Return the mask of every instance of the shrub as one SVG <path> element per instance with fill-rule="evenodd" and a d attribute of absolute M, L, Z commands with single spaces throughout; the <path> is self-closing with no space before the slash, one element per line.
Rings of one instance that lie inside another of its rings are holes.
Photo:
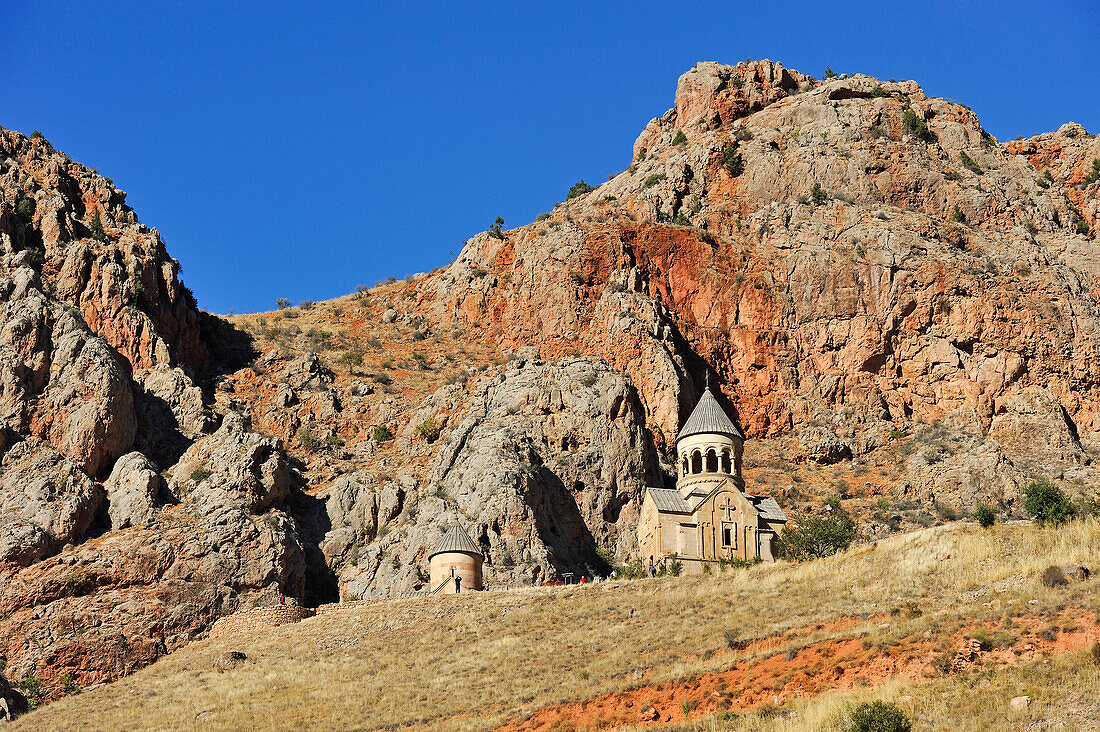
<path fill-rule="evenodd" d="M 780 535 L 780 546 L 783 554 L 798 561 L 829 556 L 847 548 L 854 539 L 857 527 L 853 519 L 837 504 L 829 515 L 810 515 L 803 518 L 796 524 L 785 526 Z"/>
<path fill-rule="evenodd" d="M 381 372 L 373 374 L 372 379 L 377 383 L 386 386 L 392 384 L 392 377 L 388 374 Z"/>
<path fill-rule="evenodd" d="M 912 724 L 908 717 L 894 702 L 876 701 L 862 703 L 849 710 L 850 724 L 847 728 L 848 732 L 911 732 Z"/>
<path fill-rule="evenodd" d="M 339 364 L 347 366 L 349 369 L 362 364 L 364 355 L 361 351 L 354 350 L 343 353 L 337 360 Z"/>
<path fill-rule="evenodd" d="M 430 443 L 434 442 L 440 436 L 441 430 L 441 426 L 432 418 L 428 418 L 416 426 L 414 431 L 415 435 Z"/>
<path fill-rule="evenodd" d="M 413 360 L 422 368 L 426 368 L 428 364 L 428 359 L 427 355 L 421 352 L 414 352 L 412 355 Z"/>
<path fill-rule="evenodd" d="M 374 427 L 372 434 L 373 441 L 380 443 L 392 440 L 394 435 L 387 425 L 378 425 Z"/>
<path fill-rule="evenodd" d="M 79 694 L 82 690 L 81 686 L 73 678 L 70 671 L 65 671 L 60 677 L 59 679 L 62 689 L 65 694 Z"/>
<path fill-rule="evenodd" d="M 871 98 L 888 97 L 889 95 L 887 91 L 880 85 L 882 84 L 876 84 L 871 91 Z"/>
<path fill-rule="evenodd" d="M 672 145 L 677 146 L 685 144 L 687 141 L 686 135 L 684 134 L 682 130 L 678 130 L 672 140 Z"/>
<path fill-rule="evenodd" d="M 303 449 L 309 452 L 313 452 L 320 448 L 321 442 L 310 425 L 305 425 L 299 429 L 297 435 L 299 442 Z"/>
<path fill-rule="evenodd" d="M 1075 228 L 1077 233 L 1083 235 L 1087 235 L 1090 229 L 1089 224 L 1084 220 L 1078 220 Z"/>
<path fill-rule="evenodd" d="M 1077 514 L 1077 509 L 1073 502 L 1056 486 L 1046 481 L 1035 480 L 1028 484 L 1024 490 L 1026 497 L 1024 507 L 1041 525 L 1049 522 L 1054 525 L 1059 525 L 1073 518 Z"/>
<path fill-rule="evenodd" d="M 693 225 L 690 220 L 681 210 L 672 220 L 671 224 L 678 226 L 689 227 Z"/>
<path fill-rule="evenodd" d="M 823 79 L 830 79 L 835 78 L 839 75 L 831 69 L 831 68 L 827 66 L 825 71 L 823 75 Z"/>
<path fill-rule="evenodd" d="M 21 197 L 16 205 L 16 213 L 24 224 L 30 224 L 36 211 L 36 199 L 29 197 Z"/>
<path fill-rule="evenodd" d="M 102 222 L 99 208 L 96 207 L 89 225 L 91 237 L 95 240 L 100 242 L 105 241 L 106 237 Z"/>
<path fill-rule="evenodd" d="M 37 139 L 45 139 L 43 135 L 38 129 L 34 130 L 30 136 L 30 139 L 34 140 Z"/>
<path fill-rule="evenodd" d="M 956 171 L 951 169 L 947 169 L 943 174 L 945 180 L 952 181 L 957 181 L 961 179 L 961 175 Z"/>
<path fill-rule="evenodd" d="M 203 468 L 199 468 L 192 471 L 190 475 L 190 480 L 195 483 L 200 483 L 213 474 L 213 471 Z"/>
<path fill-rule="evenodd" d="M 643 184 L 643 188 L 649 188 L 655 185 L 660 182 L 666 178 L 666 173 L 654 173 L 646 178 Z"/>
<path fill-rule="evenodd" d="M 721 156 L 721 165 L 731 176 L 738 177 L 744 170 L 744 165 L 738 147 L 736 143 L 731 142 L 724 147 Z"/>
<path fill-rule="evenodd" d="M 928 128 L 925 120 L 921 117 L 917 115 L 913 109 L 907 108 L 903 114 L 903 127 L 908 134 L 924 142 L 932 142 L 936 140 Z"/>
<path fill-rule="evenodd" d="M 982 169 L 965 151 L 960 151 L 959 158 L 963 165 L 975 173 L 980 175 L 984 173 Z"/>
<path fill-rule="evenodd" d="M 952 220 L 958 223 L 966 223 L 967 219 L 964 213 L 960 209 L 957 204 L 955 205 L 952 212 Z"/>
<path fill-rule="evenodd" d="M 1085 177 L 1082 182 L 1086 185 L 1090 185 L 1100 179 L 1100 158 L 1093 159 L 1091 170 Z"/>
<path fill-rule="evenodd" d="M 291 307 L 291 303 L 289 299 L 284 297 L 276 298 L 276 305 L 279 310 L 287 309 Z"/>
<path fill-rule="evenodd" d="M 811 199 L 815 205 L 821 205 L 827 202 L 829 197 L 828 195 L 819 183 L 815 182 L 811 192 Z"/>
<path fill-rule="evenodd" d="M 984 528 L 988 528 L 994 524 L 997 509 L 983 501 L 978 503 L 975 513 L 979 525 Z"/>
<path fill-rule="evenodd" d="M 499 239 L 503 239 L 504 235 L 502 232 L 502 228 L 504 224 L 504 220 L 502 217 L 498 216 L 489 228 L 489 235 Z"/>
<path fill-rule="evenodd" d="M 587 184 L 583 179 L 572 185 L 567 194 L 567 200 L 569 200 L 589 193 L 596 190 L 597 187 Z"/>
<path fill-rule="evenodd" d="M 678 559 L 674 558 L 667 563 L 667 573 L 672 576 L 676 577 L 680 575 L 683 567 L 682 562 Z"/>
<path fill-rule="evenodd" d="M 32 710 L 42 701 L 42 697 L 44 690 L 44 683 L 41 678 L 32 673 L 26 675 L 20 683 L 20 687 L 27 699 L 28 705 Z"/>
<path fill-rule="evenodd" d="M 1044 586 L 1050 588 L 1068 585 L 1068 581 L 1060 567 L 1053 565 L 1049 565 L 1043 572 L 1040 577 L 1040 583 Z"/>

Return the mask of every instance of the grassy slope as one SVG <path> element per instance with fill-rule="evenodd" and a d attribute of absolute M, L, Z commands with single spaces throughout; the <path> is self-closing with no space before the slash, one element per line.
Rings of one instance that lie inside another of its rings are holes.
<path fill-rule="evenodd" d="M 1091 518 L 1060 531 L 1024 525 L 999 526 L 986 532 L 965 523 L 933 528 L 854 548 L 844 555 L 801 565 L 779 564 L 704 576 L 389 601 L 345 608 L 254 636 L 239 635 L 196 643 L 119 682 L 61 700 L 21 719 L 12 729 L 183 729 L 203 720 L 202 729 L 270 728 L 348 729 L 420 723 L 438 729 L 479 729 L 529 718 L 543 728 L 570 728 L 602 716 L 608 724 L 636 721 L 639 704 L 624 716 L 613 703 L 633 688 L 675 704 L 669 722 L 684 723 L 680 699 L 692 702 L 694 726 L 704 729 L 758 724 L 759 711 L 724 721 L 719 711 L 776 699 L 800 715 L 768 722 L 778 729 L 815 729 L 835 714 L 845 699 L 817 693 L 829 690 L 900 697 L 910 710 L 965 728 L 1009 718 L 1008 697 L 1029 692 L 1037 701 L 1017 718 L 1098 713 L 1086 700 L 1100 698 L 1100 674 L 1081 651 L 1057 654 L 1096 641 L 1100 603 L 1095 580 L 1051 589 L 1036 580 L 1049 563 L 1100 564 L 1100 522 Z M 932 668 L 935 657 L 952 652 L 965 634 L 982 625 L 1001 629 L 1002 664 L 1020 654 L 1019 664 L 996 672 L 993 656 L 975 673 L 947 677 Z M 762 689 L 735 674 L 788 659 L 793 650 L 817 663 L 797 674 L 797 665 Z M 691 692 L 708 673 L 745 691 L 692 699 Z M 1029 659 L 1022 646 L 1041 630 L 1048 637 L 1053 663 Z M 243 650 L 249 660 L 231 671 L 216 671 L 213 661 L 228 650 Z M 740 649 L 731 648 L 726 631 L 753 642 Z M 568 704 L 589 699 L 587 711 L 571 713 Z M 984 696 L 966 692 L 976 685 L 988 689 Z M 952 695 L 975 701 L 951 705 Z M 845 658 L 849 646 L 866 653 Z M 836 650 L 813 656 L 831 642 Z"/>

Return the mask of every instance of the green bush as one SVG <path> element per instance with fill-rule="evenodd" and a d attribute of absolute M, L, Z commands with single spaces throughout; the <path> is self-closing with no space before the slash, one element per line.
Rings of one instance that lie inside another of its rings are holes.
<path fill-rule="evenodd" d="M 1093 159 L 1091 170 L 1085 177 L 1082 182 L 1086 185 L 1090 185 L 1100 179 L 1100 158 Z"/>
<path fill-rule="evenodd" d="M 36 210 L 36 199 L 29 197 L 21 197 L 16 205 L 16 213 L 25 225 L 31 223 Z"/>
<path fill-rule="evenodd" d="M 913 109 L 907 108 L 903 114 L 903 127 L 908 134 L 924 142 L 932 142 L 936 140 L 928 128 L 925 120 L 916 114 Z"/>
<path fill-rule="evenodd" d="M 721 166 L 734 177 L 739 176 L 744 170 L 743 162 L 738 147 L 736 143 L 731 142 L 724 147 L 721 156 Z"/>
<path fill-rule="evenodd" d="M 785 526 L 781 533 L 779 541 L 780 550 L 785 556 L 798 561 L 829 556 L 847 548 L 854 540 L 857 528 L 854 520 L 834 502 L 832 511 L 825 515 L 807 515 L 795 524 Z"/>
<path fill-rule="evenodd" d="M 43 134 L 39 130 L 35 129 L 30 136 L 30 139 L 34 140 L 37 139 L 45 139 Z"/>
<path fill-rule="evenodd" d="M 654 173 L 646 178 L 643 184 L 644 188 L 649 188 L 655 185 L 660 182 L 666 178 L 666 173 Z"/>
<path fill-rule="evenodd" d="M 980 175 L 984 173 L 982 169 L 965 151 L 960 151 L 959 158 L 963 165 L 975 173 Z"/>
<path fill-rule="evenodd" d="M 684 134 L 682 130 L 678 130 L 672 140 L 672 146 L 678 146 L 686 143 L 687 141 L 686 135 Z"/>
<path fill-rule="evenodd" d="M 871 91 L 871 98 L 888 97 L 889 95 L 887 91 L 880 85 L 882 84 L 876 84 Z"/>
<path fill-rule="evenodd" d="M 190 475 L 190 480 L 195 483 L 200 483 L 213 474 L 213 471 L 203 468 L 199 468 L 192 471 Z"/>
<path fill-rule="evenodd" d="M 373 440 L 378 443 L 390 441 L 395 437 L 387 425 L 379 425 L 374 427 L 372 434 Z"/>
<path fill-rule="evenodd" d="M 831 68 L 827 66 L 825 71 L 823 75 L 823 79 L 830 79 L 835 78 L 839 75 L 831 69 Z"/>
<path fill-rule="evenodd" d="M 93 239 L 100 242 L 105 241 L 106 237 L 100 213 L 99 208 L 97 207 L 89 224 L 90 234 Z"/>
<path fill-rule="evenodd" d="M 1024 507 L 1041 525 L 1048 523 L 1058 525 L 1070 520 L 1077 515 L 1077 507 L 1058 487 L 1047 481 L 1035 480 L 1028 484 L 1024 489 L 1026 497 Z"/>
<path fill-rule="evenodd" d="M 823 189 L 819 183 L 815 182 L 811 192 L 811 199 L 815 205 L 821 205 L 827 202 L 829 198 L 827 192 Z"/>
<path fill-rule="evenodd" d="M 1075 228 L 1077 233 L 1083 235 L 1087 235 L 1090 229 L 1089 225 L 1086 221 L 1082 219 L 1077 221 Z"/>
<path fill-rule="evenodd" d="M 291 308 L 291 303 L 289 299 L 284 297 L 276 298 L 276 304 L 277 308 L 281 310 Z"/>
<path fill-rule="evenodd" d="M 952 212 L 952 220 L 958 223 L 966 223 L 967 219 L 964 213 L 960 209 L 957 204 L 955 205 Z"/>
<path fill-rule="evenodd" d="M 364 355 L 361 351 L 353 350 L 344 353 L 337 359 L 338 363 L 348 367 L 349 369 L 362 364 Z"/>
<path fill-rule="evenodd" d="M 415 435 L 430 443 L 434 442 L 441 435 L 441 427 L 433 418 L 429 418 L 418 424 L 414 431 Z"/>
<path fill-rule="evenodd" d="M 26 675 L 20 683 L 20 687 L 27 700 L 28 706 L 32 709 L 36 708 L 42 701 L 42 697 L 45 690 L 45 684 L 41 678 L 32 673 Z"/>
<path fill-rule="evenodd" d="M 504 220 L 502 217 L 498 216 L 488 230 L 490 236 L 500 239 L 504 239 L 504 235 L 502 231 L 502 228 L 504 224 Z"/>
<path fill-rule="evenodd" d="M 297 434 L 298 439 L 303 449 L 309 452 L 314 452 L 321 447 L 321 441 L 314 431 L 311 425 L 307 424 L 300 428 Z"/>
<path fill-rule="evenodd" d="M 587 184 L 583 179 L 572 185 L 567 194 L 567 200 L 569 200 L 589 193 L 596 190 L 596 187 L 589 184 Z"/>
<path fill-rule="evenodd" d="M 692 224 L 689 218 L 682 212 L 678 212 L 676 216 L 673 218 L 672 223 L 677 226 L 689 227 L 693 225 Z"/>
<path fill-rule="evenodd" d="M 848 732 L 911 732 L 912 724 L 907 715 L 893 702 L 876 701 L 862 703 L 849 710 L 850 723 L 847 728 Z"/>
<path fill-rule="evenodd" d="M 986 502 L 982 501 L 977 504 L 975 515 L 980 526 L 987 528 L 994 525 L 997 509 Z"/>

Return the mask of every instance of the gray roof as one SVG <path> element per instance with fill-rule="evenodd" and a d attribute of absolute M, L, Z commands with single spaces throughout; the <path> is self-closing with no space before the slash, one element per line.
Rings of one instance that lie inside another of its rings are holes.
<path fill-rule="evenodd" d="M 678 490 L 672 489 L 648 488 L 648 493 L 653 497 L 654 503 L 658 510 L 662 512 L 668 512 L 689 514 L 692 513 L 692 508 L 686 499 L 682 496 Z"/>
<path fill-rule="evenodd" d="M 751 497 L 752 502 L 760 513 L 760 517 L 768 521 L 785 522 L 788 518 L 773 497 Z"/>
<path fill-rule="evenodd" d="M 736 427 L 722 408 L 708 387 L 704 392 L 696 406 L 680 430 L 677 436 L 677 441 L 689 436 L 700 434 L 722 434 L 744 439 L 742 432 Z"/>
<path fill-rule="evenodd" d="M 482 556 L 481 550 L 459 523 L 455 523 L 439 542 L 429 556 L 429 559 L 436 554 L 447 552 L 460 552 Z"/>

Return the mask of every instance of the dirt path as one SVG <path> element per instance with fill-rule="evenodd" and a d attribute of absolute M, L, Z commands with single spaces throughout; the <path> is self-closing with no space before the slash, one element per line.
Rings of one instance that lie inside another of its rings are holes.
<path fill-rule="evenodd" d="M 811 642 L 795 650 L 768 653 L 774 648 L 797 637 L 824 632 L 832 634 L 845 627 L 873 627 L 877 618 L 817 624 L 789 630 L 785 634 L 751 642 L 740 651 L 749 657 L 724 671 L 706 673 L 684 680 L 655 684 L 564 705 L 544 708 L 524 720 L 505 725 L 502 730 L 546 730 L 576 726 L 652 725 L 681 721 L 721 711 L 739 711 L 832 691 L 845 691 L 860 686 L 875 686 L 890 680 L 917 681 L 933 678 L 943 673 L 966 673 L 981 667 L 996 668 L 1084 648 L 1100 640 L 1100 627 L 1096 612 L 1075 608 L 1062 611 L 1055 620 L 1044 616 L 1025 615 L 1013 617 L 1009 623 L 971 625 L 950 635 L 949 653 L 942 653 L 943 640 L 907 637 L 892 645 L 876 645 L 861 636 Z M 1001 638 L 1000 643 L 983 643 L 972 637 L 981 629 L 987 637 Z"/>

